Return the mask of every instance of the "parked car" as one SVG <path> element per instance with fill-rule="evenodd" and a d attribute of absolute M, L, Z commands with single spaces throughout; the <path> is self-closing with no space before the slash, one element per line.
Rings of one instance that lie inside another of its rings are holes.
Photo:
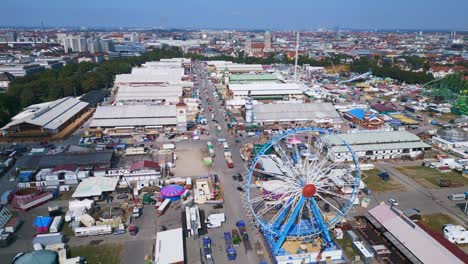
<path fill-rule="evenodd" d="M 118 199 L 127 199 L 128 197 L 128 195 L 126 194 L 120 194 L 122 195 L 118 195 L 117 198 Z"/>
<path fill-rule="evenodd" d="M 127 232 L 124 230 L 117 230 L 113 232 L 113 235 L 117 235 L 124 234 Z"/>
<path fill-rule="evenodd" d="M 221 204 L 217 204 L 213 206 L 213 209 L 222 209 L 223 207 L 223 205 Z"/>
<path fill-rule="evenodd" d="M 387 201 L 392 205 L 394 206 L 398 206 L 399 204 L 395 199 L 391 198 Z"/>
<path fill-rule="evenodd" d="M 244 190 L 244 188 L 239 186 L 239 187 L 236 188 L 237 190 L 243 192 Z"/>

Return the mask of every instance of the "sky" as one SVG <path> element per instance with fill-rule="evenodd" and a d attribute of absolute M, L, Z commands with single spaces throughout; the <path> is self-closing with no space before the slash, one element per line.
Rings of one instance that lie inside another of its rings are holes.
<path fill-rule="evenodd" d="M 245 29 L 312 30 L 320 28 L 385 29 L 409 29 L 424 30 L 433 29 L 456 30 L 468 30 L 468 0 L 308 0 L 145 0 L 17 0 L 1 0 L 0 26 L 40 26 L 42 21 L 46 27 L 82 26 L 91 27 L 174 28 L 219 29 Z"/>

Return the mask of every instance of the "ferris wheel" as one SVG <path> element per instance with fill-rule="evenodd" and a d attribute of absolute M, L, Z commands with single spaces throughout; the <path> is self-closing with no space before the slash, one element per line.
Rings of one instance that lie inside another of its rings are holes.
<path fill-rule="evenodd" d="M 287 240 L 303 240 L 312 239 L 320 236 L 323 242 L 329 246 L 334 246 L 328 230 L 342 221 L 354 203 L 359 189 L 360 175 L 358 161 L 349 145 L 343 142 L 348 149 L 354 163 L 355 171 L 350 170 L 350 166 L 330 162 L 327 156 L 327 150 L 330 146 L 326 142 L 326 137 L 339 135 L 332 135 L 325 129 L 311 127 L 291 129 L 274 137 L 266 143 L 253 159 L 246 177 L 245 188 L 245 201 L 255 223 L 264 235 L 274 253 L 278 253 L 283 243 Z"/>

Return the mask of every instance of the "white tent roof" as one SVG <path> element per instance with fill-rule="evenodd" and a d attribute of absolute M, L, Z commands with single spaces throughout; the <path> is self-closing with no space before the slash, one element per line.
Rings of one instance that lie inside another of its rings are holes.
<path fill-rule="evenodd" d="M 72 196 L 74 198 L 83 198 L 87 197 L 98 196 L 105 192 L 109 192 L 114 191 L 118 183 L 118 179 L 114 178 L 100 177 L 92 177 L 83 179 Z"/>

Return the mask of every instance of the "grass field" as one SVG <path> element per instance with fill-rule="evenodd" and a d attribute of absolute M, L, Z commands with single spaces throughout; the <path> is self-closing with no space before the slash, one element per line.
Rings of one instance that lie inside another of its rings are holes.
<path fill-rule="evenodd" d="M 430 188 L 438 187 L 439 180 L 444 179 L 449 180 L 453 182 L 460 182 L 468 186 L 468 178 L 466 178 L 457 173 L 452 171 L 447 173 L 441 173 L 434 169 L 426 167 L 420 166 L 405 166 L 403 167 L 395 167 L 398 171 L 404 174 L 421 184 L 422 186 Z"/>
<path fill-rule="evenodd" d="M 442 213 L 433 213 L 435 214 L 430 214 L 422 215 L 422 219 L 421 220 L 424 224 L 426 226 L 430 229 L 435 231 L 441 234 L 443 234 L 442 227 L 443 225 L 448 224 L 454 224 L 458 225 L 460 223 L 449 216 Z M 457 246 L 467 253 L 468 253 L 468 244 L 457 244 Z"/>
<path fill-rule="evenodd" d="M 430 214 L 422 215 L 422 219 L 421 219 L 425 226 L 432 230 L 442 233 L 442 226 L 446 224 L 458 224 L 458 222 L 449 216 L 445 214 L 441 213 L 433 213 L 435 214 Z"/>
<path fill-rule="evenodd" d="M 380 171 L 376 169 L 371 169 L 373 170 L 362 171 L 361 176 L 364 182 L 368 187 L 370 189 L 374 192 L 396 191 L 400 191 L 405 190 L 404 186 L 399 183 L 394 179 L 390 176 L 390 178 L 387 182 L 383 180 L 377 175 Z"/>
<path fill-rule="evenodd" d="M 450 122 L 450 121 L 458 118 L 461 116 L 451 113 L 446 113 L 442 114 L 439 118 L 441 120 L 446 122 Z"/>
<path fill-rule="evenodd" d="M 343 250 L 345 254 L 350 261 L 354 261 L 357 254 L 355 250 L 353 248 L 352 242 L 347 235 L 344 235 L 342 240 L 336 240 Z"/>
<path fill-rule="evenodd" d="M 120 263 L 120 258 L 123 248 L 122 244 L 107 244 L 105 245 L 91 245 L 75 247 L 70 248 L 68 252 L 70 257 L 76 257 L 78 256 L 85 257 L 88 264 L 98 264 L 103 263 L 115 264 Z"/>

